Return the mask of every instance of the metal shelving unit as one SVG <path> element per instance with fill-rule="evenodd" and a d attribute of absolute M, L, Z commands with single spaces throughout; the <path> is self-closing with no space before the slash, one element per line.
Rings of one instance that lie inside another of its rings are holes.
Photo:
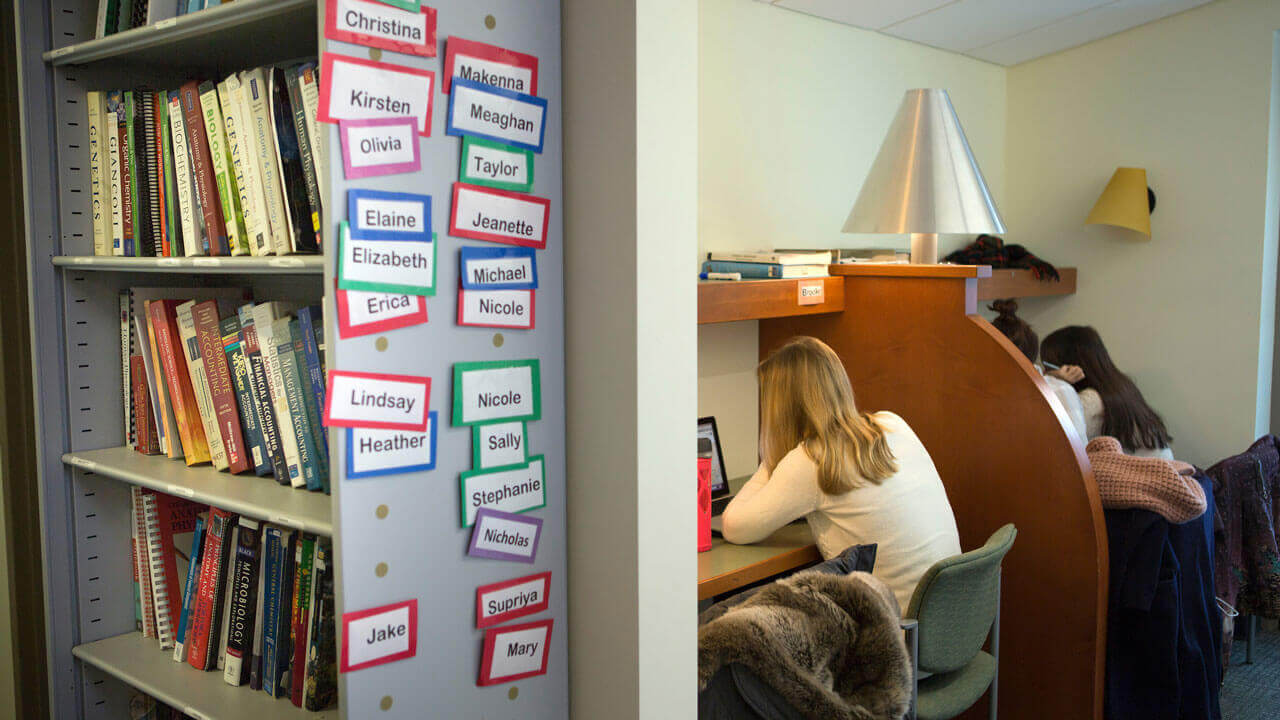
<path fill-rule="evenodd" d="M 56 267 L 90 271 L 115 272 L 176 273 L 199 274 L 269 274 L 324 275 L 324 259 L 321 255 L 310 256 L 252 257 L 157 257 L 146 258 L 91 256 L 54 256 L 51 263 Z"/>

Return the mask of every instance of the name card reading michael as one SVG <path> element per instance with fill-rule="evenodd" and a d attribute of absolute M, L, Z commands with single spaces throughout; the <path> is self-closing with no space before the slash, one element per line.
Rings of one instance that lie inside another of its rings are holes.
<path fill-rule="evenodd" d="M 345 613 L 342 618 L 342 653 L 339 670 L 344 673 L 412 657 L 416 654 L 417 620 L 417 599 L 410 600 L 370 609 Z"/>
<path fill-rule="evenodd" d="M 342 120 L 373 118 L 412 118 L 420 136 L 430 136 L 432 103 L 435 75 L 432 71 L 328 53 L 324 53 L 322 63 L 318 119 L 323 122 L 336 123 Z"/>
<path fill-rule="evenodd" d="M 503 89 L 531 95 L 537 95 L 538 60 L 535 56 L 451 35 L 447 43 L 443 72 L 442 92 L 448 94 L 451 90 L 451 82 L 455 77 Z"/>
<path fill-rule="evenodd" d="M 375 118 L 339 120 L 340 140 L 343 154 L 344 176 L 347 180 L 385 175 L 413 173 L 421 169 L 421 160 L 414 118 Z"/>
<path fill-rule="evenodd" d="M 461 288 L 468 290 L 532 290 L 538 287 L 536 255 L 534 249 L 521 247 L 461 247 L 460 252 L 460 272 Z"/>
<path fill-rule="evenodd" d="M 485 508 L 511 513 L 521 513 L 544 507 L 546 502 L 545 465 L 543 456 L 539 455 L 520 465 L 490 470 L 478 470 L 466 471 L 461 474 L 462 508 L 462 526 L 467 527 L 474 525 L 478 510 Z"/>
<path fill-rule="evenodd" d="M 355 479 L 432 470 L 436 467 L 437 427 L 437 412 L 431 411 L 429 415 L 427 432 L 357 428 L 347 428 L 347 479 Z"/>
<path fill-rule="evenodd" d="M 508 513 L 488 508 L 480 508 L 477 513 L 467 554 L 473 557 L 512 561 L 532 564 L 535 560 L 543 521 L 536 517 Z"/>
<path fill-rule="evenodd" d="M 340 337 L 348 339 L 428 323 L 426 303 L 424 296 L 404 293 L 382 293 L 339 289 L 335 292 L 338 312 L 338 326 Z"/>
<path fill-rule="evenodd" d="M 478 587 L 476 593 L 476 627 L 481 629 L 522 617 L 542 612 L 548 608 L 551 572 L 544 572 L 510 580 Z"/>
<path fill-rule="evenodd" d="M 380 240 L 410 240 L 424 242 L 431 242 L 432 214 L 432 199 L 429 195 L 362 189 L 352 189 L 347 191 L 348 218 L 351 236 L 359 239 Z"/>
<path fill-rule="evenodd" d="M 549 643 L 554 620 L 548 619 L 519 625 L 488 629 L 486 632 L 478 685 L 487 686 L 516 681 L 521 679 L 545 674 L 549 655 Z"/>
<path fill-rule="evenodd" d="M 427 57 L 434 57 L 437 52 L 437 14 L 434 8 L 423 6 L 419 8 L 402 8 L 368 0 L 334 0 L 326 5 L 325 36 L 330 39 Z"/>
<path fill-rule="evenodd" d="M 509 91 L 454 77 L 446 121 L 446 134 L 453 136 L 471 135 L 539 153 L 543 150 L 547 104 L 546 99 Z"/>
<path fill-rule="evenodd" d="M 453 367 L 453 425 L 468 425 L 499 420 L 539 420 L 541 416 L 540 387 L 540 361 L 536 359 L 509 361 L 491 361 L 456 363 Z"/>
<path fill-rule="evenodd" d="M 472 425 L 473 451 L 473 466 L 477 469 L 489 469 L 526 463 L 528 459 L 527 454 L 527 425 L 522 421 L 504 421 L 492 423 Z"/>
<path fill-rule="evenodd" d="M 424 432 L 428 430 L 428 411 L 431 381 L 428 377 L 331 370 L 325 410 L 325 425 L 329 426 L 401 430 Z"/>
<path fill-rule="evenodd" d="M 464 136 L 462 142 L 461 162 L 458 180 L 466 183 L 525 193 L 532 191 L 534 162 L 532 151 L 518 148 L 478 137 Z"/>
<path fill-rule="evenodd" d="M 458 237 L 541 249 L 545 248 L 551 200 L 535 196 L 459 183 L 454 183 L 449 234 Z"/>
<path fill-rule="evenodd" d="M 514 329 L 533 329 L 535 325 L 535 290 L 470 290 L 460 289 L 458 299 L 458 325 L 464 326 Z"/>
<path fill-rule="evenodd" d="M 405 239 L 364 239 L 353 237 L 347 222 L 343 220 L 339 228 L 338 289 L 385 293 L 402 293 L 431 296 L 435 294 L 436 242 Z"/>

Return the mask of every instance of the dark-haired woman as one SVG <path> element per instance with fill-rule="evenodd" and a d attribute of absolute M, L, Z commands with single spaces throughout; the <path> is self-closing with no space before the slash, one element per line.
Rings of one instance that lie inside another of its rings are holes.
<path fill-rule="evenodd" d="M 1018 304 L 1013 299 L 995 300 L 988 308 L 999 315 L 992 321 L 992 325 L 1008 338 L 1026 357 L 1035 366 L 1040 350 L 1040 342 L 1038 336 L 1028 323 L 1016 315 Z M 1076 378 L 1069 367 L 1066 371 L 1054 370 L 1046 373 L 1042 367 L 1037 366 L 1048 385 L 1063 406 L 1068 418 L 1083 442 L 1088 442 L 1087 431 L 1081 400 L 1069 380 Z"/>

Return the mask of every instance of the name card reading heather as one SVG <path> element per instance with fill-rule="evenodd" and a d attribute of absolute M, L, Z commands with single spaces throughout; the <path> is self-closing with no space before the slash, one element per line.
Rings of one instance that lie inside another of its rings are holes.
<path fill-rule="evenodd" d="M 458 325 L 464 326 L 514 329 L 533 329 L 535 325 L 535 290 L 472 290 L 460 289 L 458 296 Z"/>
<path fill-rule="evenodd" d="M 402 474 L 436 469 L 437 426 L 437 412 L 431 411 L 429 415 L 427 432 L 358 428 L 347 428 L 347 479 L 356 479 L 394 474 Z"/>
<path fill-rule="evenodd" d="M 335 292 L 338 312 L 338 326 L 340 337 L 348 339 L 378 333 L 383 333 L 428 322 L 426 303 L 424 296 L 401 293 L 381 293 L 340 289 Z"/>
<path fill-rule="evenodd" d="M 435 295 L 436 242 L 423 242 L 419 240 L 397 239 L 371 240 L 352 237 L 347 221 L 342 221 L 339 228 L 338 289 L 357 290 L 390 294 L 397 293 L 431 296 Z"/>
<path fill-rule="evenodd" d="M 540 361 L 535 359 L 509 361 L 505 360 L 457 363 L 453 367 L 453 425 L 468 425 L 499 420 L 539 420 L 541 415 L 540 378 Z"/>
<path fill-rule="evenodd" d="M 478 587 L 476 591 L 476 627 L 482 629 L 515 619 L 544 611 L 548 608 L 551 572 L 545 572 Z"/>
<path fill-rule="evenodd" d="M 503 244 L 544 249 L 550 212 L 550 199 L 461 183 L 454 183 L 449 235 Z"/>
<path fill-rule="evenodd" d="M 442 92 L 448 94 L 451 90 L 451 82 L 455 77 L 503 89 L 537 96 L 538 59 L 534 56 L 479 42 L 452 36 L 448 39 L 444 62 Z"/>
<path fill-rule="evenodd" d="M 430 137 L 433 90 L 435 75 L 432 71 L 328 53 L 324 53 L 322 63 L 318 119 L 323 122 L 336 123 L 342 120 L 374 118 L 413 118 L 418 134 Z"/>
<path fill-rule="evenodd" d="M 506 421 L 493 423 L 472 425 L 473 453 L 473 466 L 477 469 L 487 469 L 519 464 L 524 464 L 528 461 L 527 452 L 527 426 L 523 421 Z"/>
<path fill-rule="evenodd" d="M 554 620 L 548 619 L 529 623 L 486 630 L 478 686 L 487 686 L 511 682 L 526 678 L 545 674 L 549 655 L 548 648 Z"/>
<path fill-rule="evenodd" d="M 544 139 L 547 103 L 545 99 L 454 77 L 446 121 L 446 134 L 453 136 L 470 135 L 541 153 Z"/>
<path fill-rule="evenodd" d="M 520 247 L 461 247 L 460 252 L 460 272 L 461 288 L 468 290 L 532 290 L 538 287 L 537 265 L 535 249 Z"/>
<path fill-rule="evenodd" d="M 499 510 L 506 513 L 521 513 L 544 507 L 546 502 L 545 465 L 543 456 L 535 456 L 526 463 L 490 470 L 478 470 L 466 471 L 461 474 L 462 508 L 462 527 L 471 527 L 476 521 L 477 512 L 484 508 Z"/>
<path fill-rule="evenodd" d="M 431 242 L 432 214 L 432 199 L 429 195 L 362 189 L 352 189 L 347 191 L 348 220 L 352 237 L 373 240 L 412 240 L 422 242 Z"/>
<path fill-rule="evenodd" d="M 427 432 L 431 379 L 427 377 L 330 370 L 325 412 L 325 426 L 352 427 Z"/>
<path fill-rule="evenodd" d="M 412 657 L 416 654 L 417 622 L 417 599 L 410 600 L 370 609 L 345 613 L 342 618 L 342 653 L 339 670 L 344 673 Z"/>
<path fill-rule="evenodd" d="M 503 512 L 489 508 L 480 508 L 476 514 L 470 544 L 467 552 L 468 556 L 533 564 L 535 560 L 543 522 L 540 518 Z"/>
<path fill-rule="evenodd" d="M 416 7 L 417 0 L 405 7 L 397 3 L 393 5 L 367 0 L 335 0 L 326 4 L 325 36 L 329 39 L 433 58 L 437 53 L 437 14 L 435 9 L 426 6 Z"/>
<path fill-rule="evenodd" d="M 463 136 L 459 180 L 466 183 L 525 193 L 530 192 L 533 185 L 533 154 L 531 150 L 522 149 L 477 137 Z"/>
<path fill-rule="evenodd" d="M 352 179 L 395 174 L 412 173 L 421 169 L 421 159 L 414 118 L 371 118 L 339 121 L 341 147 L 342 147 L 345 178 Z"/>

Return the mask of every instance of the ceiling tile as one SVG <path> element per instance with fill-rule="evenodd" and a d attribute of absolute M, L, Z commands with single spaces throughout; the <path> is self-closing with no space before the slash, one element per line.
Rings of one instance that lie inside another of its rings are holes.
<path fill-rule="evenodd" d="M 884 32 L 890 35 L 953 51 L 964 52 L 989 45 L 1110 3 L 1115 0 L 961 0 L 955 3 L 884 28 Z"/>
<path fill-rule="evenodd" d="M 777 0 L 775 5 L 847 24 L 870 29 L 879 29 L 956 2 L 956 0 Z"/>

